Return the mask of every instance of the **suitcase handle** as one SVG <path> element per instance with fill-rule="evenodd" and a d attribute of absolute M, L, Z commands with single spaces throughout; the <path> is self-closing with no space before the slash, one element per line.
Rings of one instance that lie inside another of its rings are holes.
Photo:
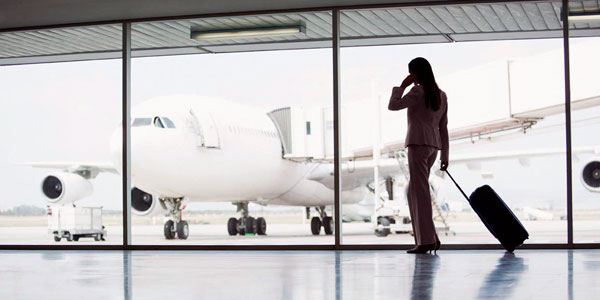
<path fill-rule="evenodd" d="M 469 198 L 458 184 L 454 179 L 447 169 L 445 171 L 449 176 L 461 193 L 462 193 L 466 200 L 470 202 L 470 200 Z"/>

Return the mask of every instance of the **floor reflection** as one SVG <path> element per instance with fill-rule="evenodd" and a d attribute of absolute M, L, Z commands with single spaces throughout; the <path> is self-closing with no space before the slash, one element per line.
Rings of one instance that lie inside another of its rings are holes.
<path fill-rule="evenodd" d="M 568 299 L 571 300 L 573 299 L 573 251 L 570 250 L 568 253 Z"/>
<path fill-rule="evenodd" d="M 335 299 L 342 299 L 342 272 L 341 261 L 342 261 L 341 254 L 342 256 L 341 251 L 336 251 L 335 254 Z"/>
<path fill-rule="evenodd" d="M 41 256 L 43 260 L 54 261 L 60 261 L 65 259 L 65 256 L 63 252 L 59 251 L 46 251 L 41 253 Z"/>
<path fill-rule="evenodd" d="M 131 251 L 123 251 L 123 281 L 124 295 L 124 299 L 127 300 L 132 299 L 132 270 Z"/>
<path fill-rule="evenodd" d="M 600 273 L 600 250 L 521 250 L 515 255 L 494 250 L 457 251 L 444 251 L 437 256 L 427 254 L 409 255 L 401 251 L 146 251 L 0 251 L 0 299 L 50 299 L 71 299 L 74 294 L 85 295 L 85 300 L 130 299 L 250 299 L 360 299 L 522 299 L 597 299 L 600 292 L 598 281 Z"/>
<path fill-rule="evenodd" d="M 496 267 L 484 278 L 484 284 L 480 287 L 477 299 L 502 298 L 509 298 L 513 293 L 515 289 L 519 284 L 521 274 L 528 268 L 524 263 L 524 259 L 516 256 L 514 253 L 505 252 L 503 256 L 498 261 Z"/>
<path fill-rule="evenodd" d="M 440 257 L 436 255 L 426 254 L 416 254 L 414 260 L 414 269 L 411 293 L 411 300 L 422 299 L 426 300 L 431 299 L 434 289 L 435 276 L 440 264 Z"/>

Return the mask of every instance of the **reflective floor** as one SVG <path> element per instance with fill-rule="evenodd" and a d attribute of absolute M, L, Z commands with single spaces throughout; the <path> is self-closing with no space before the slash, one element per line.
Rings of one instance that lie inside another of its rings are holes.
<path fill-rule="evenodd" d="M 600 250 L 518 250 L 515 255 L 496 250 L 462 251 L 445 250 L 434 254 L 410 255 L 400 251 L 348 251 L 340 252 L 318 251 L 56 251 L 0 251 L 0 299 L 120 299 L 355 299 L 596 299 L 600 293 Z"/>

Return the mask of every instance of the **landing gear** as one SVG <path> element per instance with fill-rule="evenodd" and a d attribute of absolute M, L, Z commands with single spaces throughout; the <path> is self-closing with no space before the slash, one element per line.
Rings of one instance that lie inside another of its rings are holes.
<path fill-rule="evenodd" d="M 165 222 L 164 227 L 164 235 L 167 240 L 170 240 L 175 238 L 175 226 L 173 221 L 171 220 L 169 220 Z"/>
<path fill-rule="evenodd" d="M 264 218 L 260 217 L 256 219 L 256 233 L 259 235 L 265 235 L 266 233 L 267 226 L 266 221 Z"/>
<path fill-rule="evenodd" d="M 380 217 L 378 221 L 379 225 L 377 229 L 374 230 L 375 235 L 378 237 L 385 237 L 390 234 L 391 231 L 389 227 L 390 226 L 390 222 L 388 218 L 386 217 Z"/>
<path fill-rule="evenodd" d="M 231 218 L 228 221 L 227 227 L 229 235 L 233 236 L 238 234 L 241 235 L 251 234 L 266 235 L 267 224 L 265 219 L 261 217 L 256 219 L 250 216 L 249 217 L 248 202 L 232 203 L 237 206 L 237 212 L 240 212 L 242 216 L 239 219 Z"/>
<path fill-rule="evenodd" d="M 184 198 L 164 198 L 159 200 L 164 203 L 164 207 L 167 207 L 169 220 L 166 221 L 164 225 L 164 235 L 167 240 L 169 240 L 177 238 L 183 240 L 187 239 L 189 235 L 189 227 L 188 222 L 182 219 L 182 212 L 181 205 Z"/>
<path fill-rule="evenodd" d="M 255 234 L 256 232 L 256 228 L 255 224 L 256 220 L 252 217 L 247 216 L 249 217 L 243 218 L 238 219 L 239 224 L 244 224 L 244 226 L 239 226 L 239 233 L 240 235 L 251 234 Z"/>
<path fill-rule="evenodd" d="M 189 234 L 189 229 L 188 222 L 183 220 L 177 223 L 177 234 L 178 238 L 183 240 L 187 239 L 187 238 Z"/>
<path fill-rule="evenodd" d="M 313 235 L 319 235 L 322 226 L 326 235 L 330 235 L 334 233 L 335 224 L 332 217 L 326 215 L 325 206 L 321 206 L 316 208 L 317 212 L 319 213 L 319 217 L 315 216 L 311 218 L 311 231 Z M 311 208 L 307 207 L 307 218 L 310 217 L 310 209 Z"/>
<path fill-rule="evenodd" d="M 320 218 L 315 216 L 311 220 L 311 231 L 313 235 L 319 235 L 321 230 L 321 222 Z"/>
<path fill-rule="evenodd" d="M 232 217 L 228 221 L 227 229 L 230 236 L 233 236 L 238 234 L 238 223 L 237 219 Z"/>
<path fill-rule="evenodd" d="M 323 218 L 322 224 L 326 235 L 332 235 L 334 231 L 334 225 L 333 218 L 329 216 L 327 216 Z"/>

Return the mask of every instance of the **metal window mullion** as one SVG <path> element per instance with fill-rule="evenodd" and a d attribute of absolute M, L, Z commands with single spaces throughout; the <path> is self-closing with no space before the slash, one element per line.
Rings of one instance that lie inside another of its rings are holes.
<path fill-rule="evenodd" d="M 572 249 L 574 245 L 573 242 L 573 204 L 572 181 L 572 150 L 571 127 L 571 104 L 570 81 L 570 68 L 569 45 L 569 24 L 568 20 L 569 0 L 563 0 L 562 4 L 563 38 L 564 56 L 565 92 L 565 102 L 566 146 L 565 144 L 566 149 L 567 195 L 567 241 L 568 247 Z"/>
<path fill-rule="evenodd" d="M 122 121 L 122 179 L 123 221 L 123 247 L 131 246 L 131 198 L 130 194 L 131 186 L 131 138 L 130 133 L 131 91 L 130 87 L 131 79 L 131 23 L 126 22 L 122 24 L 122 77 Z"/>
<path fill-rule="evenodd" d="M 335 249 L 341 249 L 342 239 L 341 196 L 341 174 L 340 170 L 341 166 L 340 150 L 341 127 L 340 129 L 341 122 L 340 118 L 341 114 L 340 91 L 340 71 L 339 67 L 340 55 L 340 10 L 332 10 L 332 20 L 333 58 L 333 102 L 334 156 L 334 209 L 335 231 Z"/>

